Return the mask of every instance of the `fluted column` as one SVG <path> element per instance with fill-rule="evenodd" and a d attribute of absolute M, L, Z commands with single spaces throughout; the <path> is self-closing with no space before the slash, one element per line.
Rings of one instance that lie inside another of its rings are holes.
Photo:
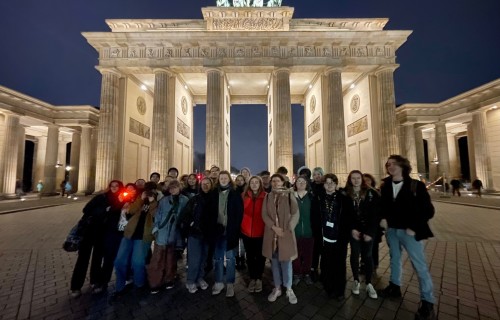
<path fill-rule="evenodd" d="M 98 128 L 92 128 L 91 133 L 91 147 L 92 153 L 91 151 L 90 170 L 90 180 L 89 193 L 93 193 L 96 189 L 96 164 L 97 154 L 96 150 L 97 150 Z"/>
<path fill-rule="evenodd" d="M 74 130 L 72 134 L 72 139 L 70 159 L 70 163 L 69 180 L 72 187 L 72 192 L 76 192 L 77 190 L 79 175 L 80 152 L 81 146 L 81 131 Z"/>
<path fill-rule="evenodd" d="M 118 122 L 119 116 L 118 112 L 119 94 L 119 74 L 114 71 L 105 68 L 102 72 L 101 96 L 97 146 L 96 175 L 96 190 L 104 190 L 110 181 L 116 178 L 118 150 Z"/>
<path fill-rule="evenodd" d="M 155 83 L 153 109 L 152 139 L 151 146 L 151 171 L 160 173 L 163 178 L 167 175 L 167 171 L 173 160 L 173 138 L 175 130 L 174 120 L 175 116 L 174 112 L 175 108 L 175 77 L 170 71 L 163 69 L 155 70 Z"/>
<path fill-rule="evenodd" d="M 58 126 L 53 125 L 49 123 L 48 127 L 46 148 L 44 166 L 44 176 L 43 180 L 44 186 L 43 190 L 45 194 L 54 194 L 58 185 L 56 181 L 56 170 L 57 170 L 55 166 L 57 162 L 58 150 L 59 130 Z"/>
<path fill-rule="evenodd" d="M 11 196 L 15 195 L 16 183 L 16 179 L 18 160 L 19 139 L 20 117 L 14 114 L 5 114 L 4 129 L 4 141 L 2 149 L 3 165 L 3 170 L 2 193 L 7 196 Z"/>
<path fill-rule="evenodd" d="M 325 172 L 335 173 L 341 181 L 347 180 L 347 164 L 346 147 L 345 130 L 344 113 L 343 98 L 341 76 L 341 69 L 331 68 L 326 70 L 322 76 L 322 86 L 321 90 L 323 109 L 323 144 L 324 156 Z"/>
<path fill-rule="evenodd" d="M 285 68 L 281 68 L 274 71 L 273 75 L 274 79 L 274 113 L 273 115 L 275 123 L 276 132 L 274 136 L 275 156 L 275 169 L 281 166 L 283 166 L 287 168 L 289 172 L 293 172 L 293 155 L 292 132 L 291 102 L 290 87 L 290 70 Z"/>
<path fill-rule="evenodd" d="M 475 156 L 474 139 L 474 135 L 472 123 L 468 123 L 467 126 L 467 136 L 468 152 L 469 164 L 470 176 L 470 180 L 473 181 L 477 176 L 476 171 Z"/>
<path fill-rule="evenodd" d="M 47 142 L 47 137 L 45 136 L 40 136 L 38 137 L 37 138 L 36 147 L 36 151 L 34 157 L 34 163 L 33 174 L 34 178 L 33 181 L 34 183 L 38 183 L 39 179 L 43 181 L 44 175 L 44 170 L 45 158 Z"/>
<path fill-rule="evenodd" d="M 424 146 L 422 130 L 421 128 L 414 128 L 415 144 L 417 166 L 417 169 L 418 173 L 422 174 L 426 173 L 425 156 L 424 150 Z"/>
<path fill-rule="evenodd" d="M 206 117 L 206 168 L 210 168 L 213 164 L 224 169 L 229 169 L 224 167 L 224 115 L 224 85 L 223 72 L 217 69 L 209 69 L 207 72 L 207 94 Z"/>
<path fill-rule="evenodd" d="M 444 174 L 449 178 L 450 170 L 450 164 L 448 146 L 446 127 L 445 122 L 437 122 L 435 125 L 435 139 L 438 161 L 439 161 L 437 171 L 438 177 Z"/>
<path fill-rule="evenodd" d="M 385 164 L 387 158 L 392 154 L 399 154 L 400 152 L 399 144 L 397 134 L 397 124 L 395 109 L 395 98 L 393 72 L 397 66 L 390 66 L 376 72 L 378 87 L 378 119 L 380 132 L 378 132 L 380 144 L 380 155 L 381 163 Z"/>
<path fill-rule="evenodd" d="M 76 187 L 77 189 L 77 194 L 85 195 L 91 193 L 90 189 L 91 167 L 91 155 L 93 151 L 91 147 L 92 143 L 92 127 L 83 126 L 82 128 L 80 144 L 80 156 L 78 170 L 78 182 Z"/>
<path fill-rule="evenodd" d="M 21 125 L 20 124 L 18 131 L 18 143 L 19 143 L 18 147 L 17 168 L 17 172 L 16 177 L 22 181 L 23 181 L 24 171 L 23 173 L 24 167 L 25 145 L 25 127 Z"/>
<path fill-rule="evenodd" d="M 68 142 L 62 136 L 62 140 L 59 140 L 58 145 L 58 154 L 57 158 L 56 163 L 58 163 L 62 166 L 56 169 L 56 189 L 58 189 L 59 185 L 62 181 L 66 179 L 66 170 L 65 168 L 67 164 L 66 161 L 67 146 Z"/>
<path fill-rule="evenodd" d="M 472 127 L 474 138 L 474 155 L 475 161 L 476 175 L 483 183 L 484 189 L 493 189 L 493 179 L 491 165 L 491 160 L 487 140 L 487 136 L 486 132 L 487 122 L 486 115 L 483 111 L 479 111 L 472 114 Z"/>
<path fill-rule="evenodd" d="M 417 164 L 416 146 L 415 141 L 415 133 L 414 126 L 412 123 L 403 125 L 404 137 L 404 142 L 403 147 L 401 151 L 403 155 L 409 160 L 412 167 L 413 168 L 412 173 L 416 174 Z"/>

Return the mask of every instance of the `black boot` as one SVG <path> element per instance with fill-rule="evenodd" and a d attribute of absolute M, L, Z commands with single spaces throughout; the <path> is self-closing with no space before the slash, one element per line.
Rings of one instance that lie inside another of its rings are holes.
<path fill-rule="evenodd" d="M 235 267 L 237 271 L 242 270 L 241 267 L 241 258 L 240 256 L 236 256 L 235 259 Z"/>
<path fill-rule="evenodd" d="M 246 267 L 246 259 L 244 255 L 240 257 L 240 270 L 244 270 Z"/>
<path fill-rule="evenodd" d="M 431 320 L 435 319 L 435 314 L 433 308 L 433 304 L 424 300 L 422 300 L 420 306 L 420 307 L 415 315 L 415 320 Z"/>
<path fill-rule="evenodd" d="M 389 282 L 389 285 L 384 289 L 379 292 L 379 295 L 384 298 L 389 298 L 393 297 L 394 298 L 398 298 L 402 296 L 400 288 L 400 286 L 396 285 L 391 282 Z"/>

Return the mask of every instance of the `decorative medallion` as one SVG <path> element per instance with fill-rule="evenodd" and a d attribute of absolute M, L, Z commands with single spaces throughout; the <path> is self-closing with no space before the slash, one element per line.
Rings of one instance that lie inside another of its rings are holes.
<path fill-rule="evenodd" d="M 316 105 L 316 99 L 314 95 L 313 95 L 310 100 L 310 112 L 313 113 L 314 113 Z"/>
<path fill-rule="evenodd" d="M 181 108 L 184 115 L 186 115 L 188 110 L 187 101 L 185 97 L 183 96 L 181 100 Z"/>
<path fill-rule="evenodd" d="M 350 107 L 352 113 L 356 113 L 359 109 L 360 105 L 360 98 L 358 94 L 357 94 L 353 96 L 351 100 Z"/>
<path fill-rule="evenodd" d="M 136 103 L 139 114 L 144 115 L 146 112 L 146 102 L 144 98 L 140 96 L 139 96 Z"/>

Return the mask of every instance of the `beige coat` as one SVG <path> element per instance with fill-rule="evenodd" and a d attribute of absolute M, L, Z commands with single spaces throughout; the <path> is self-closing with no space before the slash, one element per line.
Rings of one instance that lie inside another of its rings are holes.
<path fill-rule="evenodd" d="M 287 261 L 297 259 L 297 248 L 294 230 L 299 220 L 299 209 L 295 198 L 292 193 L 287 190 L 285 191 L 273 191 L 266 196 L 263 203 L 262 216 L 265 226 L 262 251 L 263 256 L 270 259 L 272 258 L 275 232 L 272 230 L 272 226 L 276 224 L 276 214 L 278 214 L 279 227 L 283 229 L 284 233 L 283 237 L 278 237 L 278 261 Z M 276 195 L 278 195 L 278 212 L 276 212 L 276 206 L 274 200 Z"/>

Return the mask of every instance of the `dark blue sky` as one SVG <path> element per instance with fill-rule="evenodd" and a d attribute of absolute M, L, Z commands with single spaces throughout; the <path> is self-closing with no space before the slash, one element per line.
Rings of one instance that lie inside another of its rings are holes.
<path fill-rule="evenodd" d="M 371 0 L 308 0 L 284 0 L 283 5 L 295 7 L 294 18 L 367 18 L 386 17 L 390 19 L 385 30 L 414 30 L 408 41 L 397 51 L 397 62 L 401 66 L 395 73 L 396 104 L 416 102 L 439 102 L 500 77 L 500 0 L 422 0 L 418 1 L 396 0 L 377 1 Z M 84 31 L 110 31 L 104 21 L 108 18 L 202 18 L 200 7 L 215 5 L 215 0 L 69 0 L 18 0 L 0 2 L 0 84 L 55 105 L 70 105 L 87 104 L 98 106 L 100 91 L 100 75 L 94 68 L 97 63 L 97 52 L 89 46 L 80 33 Z M 264 111 L 243 106 L 235 106 L 232 115 L 232 162 L 237 168 L 247 164 L 255 172 L 264 168 L 267 162 L 266 140 L 265 135 L 266 117 Z M 300 107 L 293 107 L 294 119 L 294 144 L 297 148 L 303 144 L 303 126 L 300 122 Z M 202 145 L 204 130 L 195 134 L 195 145 Z M 203 127 L 199 107 L 195 129 Z M 247 132 L 255 132 L 250 137 Z"/>

